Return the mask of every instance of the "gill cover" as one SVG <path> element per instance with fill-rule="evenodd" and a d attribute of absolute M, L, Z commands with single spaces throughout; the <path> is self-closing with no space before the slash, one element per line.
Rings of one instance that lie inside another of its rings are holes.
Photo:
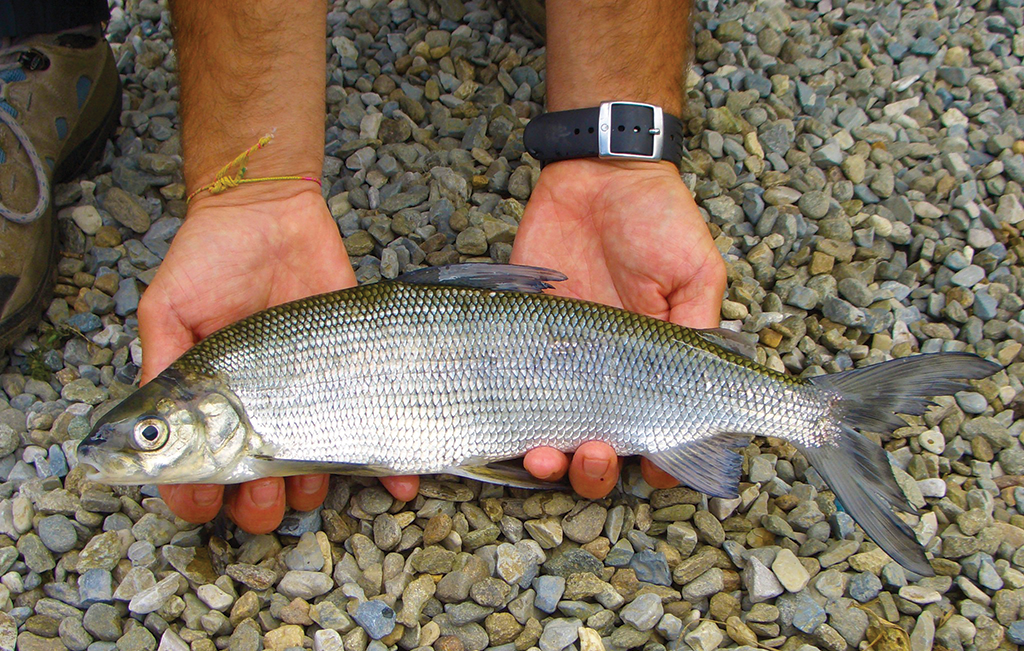
<path fill-rule="evenodd" d="M 113 484 L 213 482 L 226 481 L 244 450 L 250 429 L 241 406 L 221 379 L 182 371 L 172 367 L 132 394 L 104 415 L 96 424 L 93 431 L 79 446 L 79 460 L 95 468 L 95 480 Z"/>

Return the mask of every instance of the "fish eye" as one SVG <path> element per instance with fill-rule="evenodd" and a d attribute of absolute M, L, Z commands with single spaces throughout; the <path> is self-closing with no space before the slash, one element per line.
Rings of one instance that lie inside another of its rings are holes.
<path fill-rule="evenodd" d="M 168 436 L 168 428 L 166 423 L 163 419 L 152 417 L 140 419 L 135 425 L 134 430 L 134 442 L 137 449 L 144 451 L 153 451 L 158 449 L 165 444 Z"/>

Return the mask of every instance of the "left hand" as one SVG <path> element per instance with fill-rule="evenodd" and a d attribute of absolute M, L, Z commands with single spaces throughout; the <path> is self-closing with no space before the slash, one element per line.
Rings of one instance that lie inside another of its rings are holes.
<path fill-rule="evenodd" d="M 694 328 L 717 327 L 726 280 L 725 265 L 687 187 L 672 163 L 580 159 L 549 164 L 543 171 L 529 201 L 514 244 L 511 263 L 547 267 L 567 274 L 568 280 L 556 286 L 552 293 L 611 305 Z M 552 448 L 532 449 L 524 459 L 525 468 L 539 479 L 556 480 L 567 472 L 575 492 L 591 500 L 606 496 L 615 486 L 620 464 L 610 445 L 590 441 L 579 448 L 571 458 Z M 643 459 L 642 468 L 645 481 L 657 488 L 674 486 L 676 480 Z"/>

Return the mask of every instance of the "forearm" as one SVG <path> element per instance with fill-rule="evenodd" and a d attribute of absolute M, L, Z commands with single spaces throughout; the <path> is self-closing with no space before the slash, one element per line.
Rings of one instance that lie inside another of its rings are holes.
<path fill-rule="evenodd" d="M 246 176 L 299 175 L 320 178 L 323 158 L 326 6 L 324 0 L 295 2 L 291 0 L 176 0 L 172 1 L 181 93 L 182 139 L 186 184 L 190 192 L 213 180 L 219 170 L 263 136 L 274 131 L 274 144 L 251 157 Z M 255 189 L 265 184 L 246 186 Z"/>
<path fill-rule="evenodd" d="M 610 100 L 626 100 L 657 104 L 673 115 L 681 115 L 685 94 L 685 77 L 692 38 L 690 19 L 692 0 L 547 0 L 547 102 L 549 111 L 591 107 Z"/>

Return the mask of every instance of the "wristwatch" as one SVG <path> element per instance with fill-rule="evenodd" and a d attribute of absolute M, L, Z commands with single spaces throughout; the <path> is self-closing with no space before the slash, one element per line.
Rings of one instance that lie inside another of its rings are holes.
<path fill-rule="evenodd" d="M 524 146 L 532 156 L 543 162 L 592 157 L 651 161 L 668 160 L 679 166 L 684 151 L 682 125 L 680 119 L 663 111 L 661 107 L 649 104 L 615 101 L 604 102 L 598 107 L 560 111 L 542 114 L 529 122 L 524 132 Z"/>

